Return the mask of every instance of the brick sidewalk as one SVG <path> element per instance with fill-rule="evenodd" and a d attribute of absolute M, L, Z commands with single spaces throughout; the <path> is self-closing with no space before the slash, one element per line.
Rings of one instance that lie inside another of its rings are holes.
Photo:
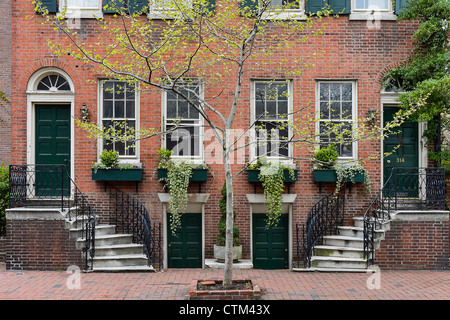
<path fill-rule="evenodd" d="M 34 271 L 6 271 L 4 262 L 0 267 L 0 300 L 8 300 L 116 300 L 187 300 L 189 296 L 189 286 L 192 279 L 222 279 L 223 273 L 222 269 L 171 269 L 156 273 L 81 273 L 77 283 L 73 274 L 64 271 L 56 272 Z M 450 271 L 381 271 L 376 274 L 354 273 L 339 273 L 295 272 L 288 270 L 251 270 L 234 270 L 234 278 L 252 279 L 264 292 L 263 299 L 270 300 L 450 300 Z"/>

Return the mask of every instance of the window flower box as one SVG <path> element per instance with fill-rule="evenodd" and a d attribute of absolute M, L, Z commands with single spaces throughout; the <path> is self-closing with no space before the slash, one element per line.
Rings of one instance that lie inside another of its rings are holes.
<path fill-rule="evenodd" d="M 192 174 L 190 178 L 190 181 L 195 182 L 203 182 L 207 181 L 207 173 L 208 169 L 206 168 L 193 168 L 192 170 Z M 163 168 L 158 168 L 157 171 L 157 176 L 158 180 L 164 180 L 167 176 L 167 169 Z"/>
<path fill-rule="evenodd" d="M 315 169 L 313 172 L 314 181 L 317 182 L 337 182 L 337 174 L 335 169 Z M 350 178 L 346 178 L 343 182 L 364 182 L 364 174 L 360 172 L 356 172 L 354 176 L 354 181 Z"/>
<path fill-rule="evenodd" d="M 92 169 L 92 180 L 101 181 L 142 181 L 143 172 L 143 168 L 129 168 L 125 169 L 117 168 L 98 168 L 96 169 Z"/>
<path fill-rule="evenodd" d="M 284 182 L 296 182 L 298 178 L 298 170 L 296 169 L 293 170 L 293 177 L 291 174 L 290 170 L 286 169 L 285 168 L 283 172 L 284 174 Z M 260 170 L 261 169 L 247 169 L 248 177 L 248 182 L 260 182 L 259 176 Z"/>

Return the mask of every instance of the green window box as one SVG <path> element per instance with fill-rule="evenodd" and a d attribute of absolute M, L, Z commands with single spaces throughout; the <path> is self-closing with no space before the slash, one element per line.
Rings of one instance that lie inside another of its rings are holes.
<path fill-rule="evenodd" d="M 336 170 L 332 169 L 322 169 L 318 170 L 314 170 L 313 173 L 314 177 L 314 181 L 319 182 L 337 182 L 337 177 Z M 364 182 L 364 174 L 359 172 L 355 174 L 354 178 L 354 182 Z M 343 181 L 345 182 L 351 182 L 353 181 L 349 178 L 348 178 Z"/>
<path fill-rule="evenodd" d="M 92 180 L 101 181 L 142 181 L 142 172 L 143 172 L 142 168 L 137 168 L 133 169 L 92 169 Z"/>
<path fill-rule="evenodd" d="M 247 169 L 248 177 L 248 182 L 260 182 L 259 176 L 260 170 L 258 169 Z M 286 169 L 284 171 L 284 182 L 293 182 L 297 181 L 298 175 L 298 170 L 296 169 L 292 171 L 294 171 L 294 175 L 292 178 L 290 171 Z"/>
<path fill-rule="evenodd" d="M 192 169 L 192 176 L 190 177 L 190 181 L 197 182 L 203 182 L 207 181 L 207 170 L 209 169 L 203 168 L 199 169 Z M 157 176 L 158 180 L 162 180 L 166 178 L 167 176 L 167 169 L 157 169 Z"/>

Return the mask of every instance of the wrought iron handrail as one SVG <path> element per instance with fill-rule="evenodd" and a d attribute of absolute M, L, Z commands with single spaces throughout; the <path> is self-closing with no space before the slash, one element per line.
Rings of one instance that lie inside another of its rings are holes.
<path fill-rule="evenodd" d="M 116 231 L 120 233 L 128 233 L 132 234 L 133 243 L 138 243 L 143 245 L 144 253 L 147 257 L 148 261 L 148 265 L 161 269 L 162 262 L 161 243 L 161 223 L 152 223 L 146 208 L 142 203 L 131 195 L 114 186 L 107 184 L 110 188 L 109 193 L 112 217 L 113 219 L 112 223 L 116 224 Z"/>
<path fill-rule="evenodd" d="M 302 238 L 300 241 L 300 224 L 296 224 L 297 238 L 297 257 L 298 267 L 300 267 L 300 261 L 303 261 L 304 267 L 306 268 L 311 266 L 311 259 L 315 246 L 323 243 L 323 237 L 329 235 L 331 232 L 336 231 L 338 226 L 342 225 L 344 217 L 345 201 L 345 189 L 343 193 L 337 194 L 333 193 L 324 197 L 315 204 L 310 210 L 305 224 L 302 224 Z"/>
<path fill-rule="evenodd" d="M 83 194 L 71 178 L 65 165 L 27 164 L 29 165 L 9 165 L 9 208 L 36 206 L 43 204 L 60 208 L 62 213 L 72 222 L 78 227 L 81 227 L 83 236 L 85 240 L 84 256 L 85 258 L 85 270 L 92 270 L 93 266 L 93 260 L 95 253 L 95 227 L 97 219 L 97 215 Z"/>
<path fill-rule="evenodd" d="M 400 210 L 428 210 L 432 209 L 441 210 L 445 209 L 445 168 L 430 168 L 410 167 L 408 168 L 393 168 L 389 177 L 365 212 L 363 217 L 364 257 L 367 262 L 367 266 L 374 265 L 375 241 L 375 231 L 382 228 L 382 223 L 391 217 L 392 212 Z"/>

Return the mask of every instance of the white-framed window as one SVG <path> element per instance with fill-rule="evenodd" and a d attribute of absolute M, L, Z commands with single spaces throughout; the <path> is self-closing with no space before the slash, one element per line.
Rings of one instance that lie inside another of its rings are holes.
<path fill-rule="evenodd" d="M 353 136 L 353 130 L 356 124 L 357 110 L 357 96 L 356 81 L 344 81 L 317 81 L 316 86 L 316 92 L 317 100 L 316 104 L 317 126 L 317 130 L 321 147 L 325 147 L 331 144 L 335 145 L 341 159 L 352 159 L 357 158 L 357 146 Z"/>
<path fill-rule="evenodd" d="M 292 81 L 253 81 L 251 91 L 251 120 L 253 125 L 252 136 L 251 161 L 261 157 L 266 157 L 269 159 L 292 162 L 292 149 L 291 145 L 288 141 L 292 134 L 289 123 L 292 119 Z"/>
<path fill-rule="evenodd" d="M 266 11 L 263 15 L 263 18 L 268 19 L 306 19 L 305 10 L 305 0 L 271 0 L 269 6 Z"/>
<path fill-rule="evenodd" d="M 104 0 L 59 0 L 59 11 L 62 12 L 64 11 L 66 18 L 99 18 L 103 17 L 102 6 Z"/>
<path fill-rule="evenodd" d="M 204 140 L 203 135 L 203 118 L 198 111 L 192 104 L 200 107 L 201 99 L 203 93 L 202 88 L 202 84 L 197 82 L 194 82 L 180 86 L 180 95 L 170 91 L 163 91 L 163 125 L 165 131 L 174 130 L 163 136 L 163 144 L 166 149 L 172 150 L 172 159 L 182 159 L 191 161 L 195 163 L 201 163 L 203 160 L 203 144 Z"/>
<path fill-rule="evenodd" d="M 350 20 L 365 20 L 369 21 L 386 20 L 396 20 L 396 15 L 394 14 L 393 1 L 391 0 L 352 0 L 351 3 L 352 8 L 350 16 Z"/>
<path fill-rule="evenodd" d="M 134 134 L 138 127 L 138 91 L 136 86 L 123 81 L 113 80 L 101 80 L 99 87 L 99 99 L 100 103 L 99 110 L 99 122 L 102 127 L 106 129 L 112 128 L 123 133 Z M 118 152 L 121 159 L 137 159 L 139 154 L 138 149 L 138 145 L 133 142 L 121 142 L 105 140 L 100 142 L 100 150 L 113 150 Z"/>

